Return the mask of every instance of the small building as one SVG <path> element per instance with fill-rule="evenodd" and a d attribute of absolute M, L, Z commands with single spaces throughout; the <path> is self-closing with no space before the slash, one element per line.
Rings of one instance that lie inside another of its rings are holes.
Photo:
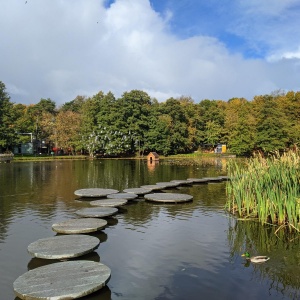
<path fill-rule="evenodd" d="M 215 149 L 215 153 L 217 153 L 221 154 L 222 153 L 226 153 L 226 149 L 227 151 L 226 146 L 225 144 L 218 144 L 216 148 Z"/>
<path fill-rule="evenodd" d="M 151 163 L 154 162 L 158 162 L 159 160 L 159 155 L 155 152 L 150 152 L 147 156 L 147 161 Z"/>

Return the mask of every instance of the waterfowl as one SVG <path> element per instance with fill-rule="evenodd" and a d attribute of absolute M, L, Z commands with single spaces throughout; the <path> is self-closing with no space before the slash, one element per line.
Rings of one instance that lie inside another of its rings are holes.
<path fill-rule="evenodd" d="M 253 263 L 263 263 L 269 260 L 271 258 L 267 256 L 253 256 L 251 257 L 248 251 L 241 255 L 247 259 L 247 260 L 252 262 Z"/>

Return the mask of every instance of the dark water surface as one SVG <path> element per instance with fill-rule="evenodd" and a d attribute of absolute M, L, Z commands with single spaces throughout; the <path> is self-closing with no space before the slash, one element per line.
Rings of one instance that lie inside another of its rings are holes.
<path fill-rule="evenodd" d="M 131 201 L 113 218 L 108 219 L 108 227 L 94 234 L 102 242 L 96 251 L 79 259 L 100 261 L 111 268 L 113 274 L 106 288 L 82 299 L 86 300 L 113 299 L 232 299 L 300 299 L 300 247 L 299 238 L 287 243 L 274 235 L 274 228 L 261 226 L 253 222 L 236 221 L 224 212 L 226 182 L 196 185 L 169 190 L 173 192 L 193 195 L 193 202 L 182 204 L 157 204 L 146 202 L 142 199 Z M 33 258 L 27 253 L 27 246 L 38 239 L 54 236 L 51 227 L 53 223 L 76 217 L 74 213 L 78 208 L 89 207 L 89 202 L 77 200 L 73 191 L 83 188 L 111 188 L 121 191 L 126 188 L 133 188 L 158 182 L 195 177 L 199 178 L 226 175 L 224 161 L 214 160 L 201 166 L 188 166 L 172 165 L 162 162 L 155 166 L 148 167 L 145 161 L 125 160 L 100 160 L 96 161 L 64 161 L 0 164 L 0 300 L 14 300 L 13 283 L 20 275 L 27 271 L 56 261 Z M 251 254 L 264 254 L 272 257 L 267 263 L 259 265 L 247 264 L 240 255 L 247 249 Z"/>

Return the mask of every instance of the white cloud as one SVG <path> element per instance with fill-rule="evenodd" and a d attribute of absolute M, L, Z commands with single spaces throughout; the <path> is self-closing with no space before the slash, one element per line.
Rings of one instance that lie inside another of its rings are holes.
<path fill-rule="evenodd" d="M 104 1 L 96 0 L 59 1 L 55 0 L 48 1 L 28 0 L 27 4 L 18 0 L 0 0 L 3 9 L 0 10 L 0 80 L 5 83 L 13 101 L 20 103 L 36 103 L 42 98 L 52 98 L 58 105 L 73 99 L 78 95 L 91 96 L 101 90 L 105 92 L 112 91 L 117 98 L 124 92 L 133 89 L 140 89 L 161 100 L 182 95 L 192 96 L 197 102 L 203 99 L 228 99 L 232 97 L 244 97 L 251 99 L 255 94 L 268 93 L 277 89 L 300 89 L 298 81 L 300 71 L 297 65 L 299 58 L 298 48 L 288 48 L 288 43 L 283 43 L 278 36 L 277 41 L 269 44 L 281 46 L 268 54 L 271 59 L 245 59 L 242 54 L 232 54 L 217 38 L 198 36 L 183 40 L 170 33 L 168 23 L 172 15 L 171 11 L 159 13 L 154 11 L 148 0 L 117 0 L 108 8 L 104 8 Z M 249 34 L 254 43 L 269 35 L 266 31 L 259 33 L 257 37 L 247 28 L 253 25 L 246 17 L 245 29 L 239 29 L 241 34 Z M 282 34 L 289 27 L 277 27 Z M 257 7 L 259 3 L 254 1 L 253 7 Z M 261 11 L 266 11 L 261 5 Z"/>

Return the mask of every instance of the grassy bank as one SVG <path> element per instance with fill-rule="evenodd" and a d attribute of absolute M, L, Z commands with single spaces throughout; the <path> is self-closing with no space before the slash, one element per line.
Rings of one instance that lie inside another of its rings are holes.
<path fill-rule="evenodd" d="M 270 157 L 266 158 L 259 155 L 246 161 L 245 164 L 238 164 L 235 160 L 231 160 L 228 164 L 228 175 L 231 179 L 227 186 L 227 191 L 228 199 L 226 207 L 230 212 L 237 215 L 241 218 L 256 218 L 262 223 L 269 223 L 277 225 L 281 228 L 287 228 L 291 231 L 296 231 L 300 232 L 300 226 L 299 222 L 300 214 L 300 151 L 290 151 L 282 155 L 276 154 Z"/>
<path fill-rule="evenodd" d="M 14 155 L 13 160 L 14 161 L 39 161 L 58 160 L 83 159 L 87 159 L 88 157 L 89 156 L 81 155 L 73 155 L 75 156 L 69 155 L 28 155 Z"/>

